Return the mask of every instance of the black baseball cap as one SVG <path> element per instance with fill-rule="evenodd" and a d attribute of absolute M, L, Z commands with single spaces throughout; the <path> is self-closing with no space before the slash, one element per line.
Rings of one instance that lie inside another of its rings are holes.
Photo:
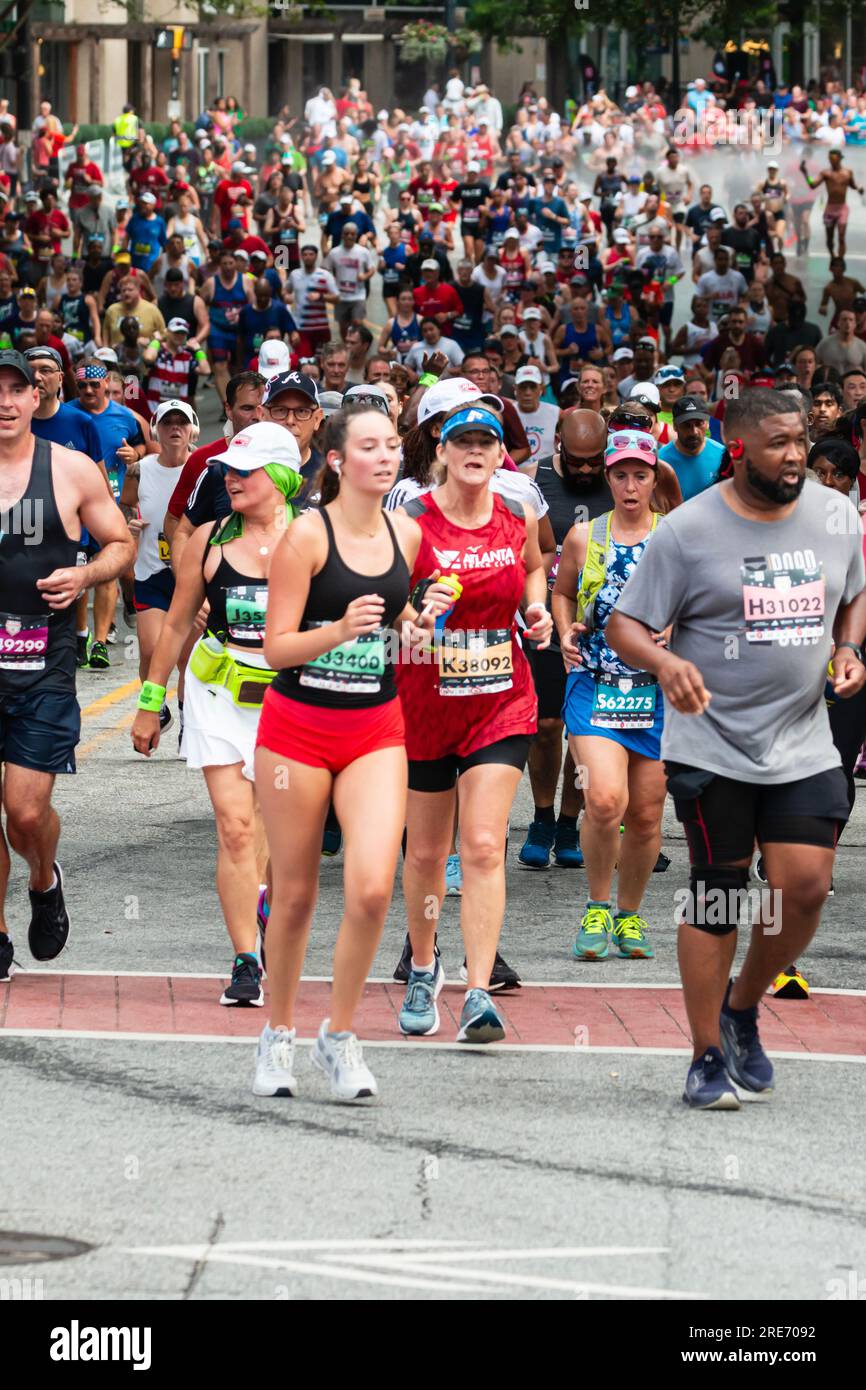
<path fill-rule="evenodd" d="M 672 417 L 675 425 L 683 420 L 693 418 L 707 419 L 711 418 L 711 411 L 709 405 L 700 398 L 688 395 L 681 398 L 672 408 Z"/>
<path fill-rule="evenodd" d="M 21 353 L 12 349 L 0 350 L 0 368 L 10 368 L 18 371 L 31 387 L 35 385 L 35 377 L 31 368 Z"/>
<path fill-rule="evenodd" d="M 317 384 L 314 379 L 298 371 L 281 373 L 271 378 L 267 386 L 263 399 L 263 405 L 267 406 L 277 396 L 285 392 L 295 391 L 306 395 L 314 405 L 318 406 L 319 400 Z"/>
<path fill-rule="evenodd" d="M 25 350 L 23 356 L 27 364 L 33 361 L 38 360 L 43 360 L 47 358 L 53 361 L 55 365 L 62 370 L 63 366 L 62 358 L 59 352 L 55 349 L 48 345 L 35 345 Z"/>

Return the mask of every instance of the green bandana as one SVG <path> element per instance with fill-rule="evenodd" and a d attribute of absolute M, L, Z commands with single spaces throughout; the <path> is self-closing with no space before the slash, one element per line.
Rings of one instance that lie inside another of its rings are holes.
<path fill-rule="evenodd" d="M 286 515 L 287 523 L 292 522 L 299 510 L 291 501 L 300 491 L 305 481 L 297 471 L 284 464 L 276 463 L 264 464 L 264 471 L 278 490 L 286 500 Z M 243 515 L 232 512 L 211 540 L 210 545 L 223 545 L 243 535 Z"/>

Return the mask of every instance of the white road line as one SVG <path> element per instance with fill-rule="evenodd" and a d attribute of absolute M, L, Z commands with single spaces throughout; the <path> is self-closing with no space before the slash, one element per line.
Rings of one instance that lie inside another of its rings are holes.
<path fill-rule="evenodd" d="M 176 980 L 196 979 L 226 981 L 226 972 L 213 974 L 165 970 L 153 971 L 113 970 L 65 970 L 61 968 L 55 970 L 25 969 L 13 967 L 13 975 L 48 977 L 63 975 L 77 977 L 112 978 L 169 978 Z M 522 981 L 522 989 L 551 989 L 670 990 L 681 991 L 681 984 L 674 982 L 633 981 L 624 982 L 605 980 L 600 977 L 591 981 Z M 834 995 L 856 997 L 866 997 L 866 989 L 811 988 L 811 995 Z M 392 977 L 369 977 L 367 984 L 400 986 Z M 303 976 L 301 983 L 332 983 L 332 976 Z M 445 988 L 464 988 L 463 982 L 447 981 Z"/>
<path fill-rule="evenodd" d="M 333 1241 L 237 1243 L 230 1246 L 184 1246 L 138 1247 L 123 1252 L 128 1254 L 202 1261 L 206 1263 L 306 1273 L 347 1281 L 419 1288 L 438 1291 L 472 1291 L 480 1283 L 502 1288 L 519 1287 L 558 1291 L 572 1294 L 593 1293 L 608 1294 L 626 1298 L 703 1301 L 708 1295 L 677 1290 L 615 1285 L 588 1280 L 552 1278 L 538 1274 L 477 1269 L 480 1261 L 516 1261 L 666 1254 L 666 1247 L 550 1247 L 510 1249 L 448 1249 L 449 1242 L 406 1242 L 399 1254 L 393 1249 L 399 1242 L 337 1242 Z M 342 1257 L 344 1264 L 300 1260 L 253 1253 L 261 1249 L 298 1251 L 328 1250 L 332 1259 Z M 470 1283 L 459 1282 L 467 1276 L 466 1264 L 474 1264 Z"/>
<path fill-rule="evenodd" d="M 373 1040 L 362 1038 L 364 1047 L 376 1049 L 415 1049 L 419 1051 L 442 1050 L 464 1053 L 477 1051 L 500 1053 L 553 1053 L 566 1054 L 587 1053 L 623 1056 L 637 1055 L 682 1057 L 691 1054 L 691 1048 L 648 1047 L 644 1046 L 598 1046 L 567 1044 L 500 1043 L 475 1047 L 454 1042 L 411 1040 L 407 1039 Z M 247 1037 L 212 1035 L 59 1029 L 35 1029 L 6 1027 L 0 1029 L 0 1043 L 6 1037 L 108 1041 L 167 1042 L 243 1045 L 251 1048 L 258 1038 L 253 1033 Z M 769 1055 L 782 1060 L 866 1064 L 866 1054 L 841 1054 L 777 1051 L 770 1048 Z M 298 1046 L 313 1046 L 314 1038 L 298 1038 Z"/>

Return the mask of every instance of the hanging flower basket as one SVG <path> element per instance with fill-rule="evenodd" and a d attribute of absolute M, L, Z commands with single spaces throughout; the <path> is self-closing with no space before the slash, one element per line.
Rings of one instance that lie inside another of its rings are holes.
<path fill-rule="evenodd" d="M 421 20 L 406 24 L 393 38 L 399 49 L 402 59 L 407 62 L 422 60 L 442 63 L 450 52 L 457 56 L 472 53 L 480 47 L 482 42 L 480 35 L 468 28 L 459 28 L 452 34 L 444 25 Z"/>
<path fill-rule="evenodd" d="M 441 61 L 446 57 L 449 46 L 449 32 L 444 25 L 420 20 L 406 24 L 394 37 L 394 41 L 399 48 L 402 59 L 407 62 L 422 60 Z"/>

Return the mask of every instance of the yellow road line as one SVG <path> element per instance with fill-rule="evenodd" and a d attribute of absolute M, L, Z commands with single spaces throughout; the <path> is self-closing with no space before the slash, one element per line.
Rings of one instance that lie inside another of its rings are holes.
<path fill-rule="evenodd" d="M 76 754 L 78 760 L 84 759 L 97 747 L 102 743 L 129 729 L 134 721 L 138 709 L 136 709 L 126 713 L 112 725 L 96 734 L 88 741 L 78 746 Z M 173 698 L 177 692 L 176 687 L 168 690 L 166 694 L 166 700 Z M 122 687 L 125 691 L 139 688 L 139 681 L 131 682 L 129 687 Z M 117 695 L 118 691 L 111 694 Z"/>
<path fill-rule="evenodd" d="M 91 717 L 98 714 L 114 705 L 140 689 L 140 680 L 136 678 L 98 698 L 82 709 L 81 713 L 83 718 Z"/>

